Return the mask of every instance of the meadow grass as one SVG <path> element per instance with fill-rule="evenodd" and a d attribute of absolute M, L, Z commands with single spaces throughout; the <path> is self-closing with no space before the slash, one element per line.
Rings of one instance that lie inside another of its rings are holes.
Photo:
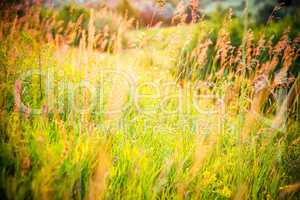
<path fill-rule="evenodd" d="M 231 39 L 233 32 L 232 24 L 239 22 L 227 15 L 225 24 L 219 26 L 209 21 L 198 24 L 180 25 L 169 28 L 157 28 L 142 30 L 128 30 L 128 23 L 124 22 L 117 30 L 112 43 L 112 50 L 105 52 L 94 51 L 96 34 L 92 17 L 86 30 L 82 30 L 78 47 L 66 45 L 64 35 L 48 41 L 43 40 L 45 33 L 38 23 L 29 27 L 32 22 L 6 21 L 1 26 L 1 99 L 1 118 L 0 191 L 5 199 L 276 199 L 280 198 L 295 199 L 299 196 L 298 184 L 300 179 L 299 87 L 299 34 L 290 36 L 289 32 L 279 33 L 280 37 L 273 41 L 268 35 L 254 38 L 258 31 L 246 31 L 245 54 L 243 59 L 241 41 L 234 43 Z M 125 37 L 128 45 L 124 45 Z"/>

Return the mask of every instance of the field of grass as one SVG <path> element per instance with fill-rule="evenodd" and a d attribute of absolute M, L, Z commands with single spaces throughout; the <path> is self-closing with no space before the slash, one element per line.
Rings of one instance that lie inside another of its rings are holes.
<path fill-rule="evenodd" d="M 116 33 L 110 36 L 111 50 L 95 50 L 100 36 L 96 34 L 92 11 L 89 20 L 87 30 L 75 29 L 78 24 L 74 24 L 61 35 L 52 36 L 53 30 L 59 30 L 59 22 L 38 19 L 40 13 L 35 11 L 23 18 L 1 19 L 0 32 L 0 106 L 1 110 L 0 133 L 0 194 L 3 199 L 197 199 L 298 199 L 300 183 L 300 153 L 299 94 L 300 90 L 299 63 L 300 32 L 293 27 L 294 19 L 288 19 L 263 27 L 253 27 L 243 33 L 243 22 L 227 14 L 217 23 L 212 19 L 194 24 L 183 24 L 171 27 L 138 29 L 130 28 L 128 19 L 122 19 Z M 67 41 L 80 31 L 78 45 L 70 45 Z"/>

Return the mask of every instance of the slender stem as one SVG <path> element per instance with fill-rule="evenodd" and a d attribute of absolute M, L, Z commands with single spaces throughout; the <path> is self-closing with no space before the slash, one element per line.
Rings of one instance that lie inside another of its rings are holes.
<path fill-rule="evenodd" d="M 246 66 L 246 43 L 247 39 L 248 25 L 248 9 L 249 3 L 248 5 L 248 0 L 245 0 L 244 18 L 244 31 L 242 45 L 242 61 L 244 66 Z"/>

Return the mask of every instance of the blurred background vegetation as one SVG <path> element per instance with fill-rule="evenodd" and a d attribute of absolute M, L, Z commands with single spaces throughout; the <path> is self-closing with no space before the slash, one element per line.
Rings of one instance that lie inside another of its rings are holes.
<path fill-rule="evenodd" d="M 14 5 L 23 5 L 23 9 L 32 4 L 42 4 L 48 7 L 54 6 L 55 7 L 61 8 L 61 12 L 66 12 L 61 15 L 68 15 L 68 9 L 64 8 L 72 5 L 78 7 L 78 16 L 82 11 L 82 7 L 98 9 L 104 6 L 106 6 L 124 15 L 125 13 L 131 17 L 133 17 L 147 25 L 151 22 L 151 18 L 154 18 L 158 20 L 164 21 L 169 25 L 170 20 L 175 13 L 178 12 L 178 6 L 180 2 L 183 5 L 188 9 L 190 1 L 186 0 L 112 0 L 60 0 L 62 1 L 54 0 L 3 0 L 0 4 L 1 9 L 2 7 Z M 273 14 L 275 20 L 279 20 L 287 16 L 293 16 L 299 8 L 300 4 L 299 0 L 248 0 L 248 10 L 251 22 L 259 24 L 266 23 L 271 15 Z M 232 8 L 235 15 L 242 16 L 245 5 L 245 0 L 198 0 L 199 5 L 199 11 L 203 14 L 212 17 L 215 12 L 219 12 L 225 11 L 229 8 Z"/>
<path fill-rule="evenodd" d="M 23 16 L 28 8 L 37 5 L 42 5 L 43 10 L 40 15 L 41 20 L 54 17 L 57 22 L 63 22 L 63 27 L 59 26 L 59 30 L 53 28 L 53 37 L 59 31 L 65 33 L 68 29 L 68 25 L 80 21 L 80 28 L 87 30 L 89 18 L 89 8 L 95 10 L 95 19 L 96 31 L 103 38 L 111 39 L 112 35 L 115 34 L 117 29 L 124 20 L 131 19 L 131 23 L 128 27 L 134 29 L 155 26 L 170 26 L 174 25 L 174 18 L 178 15 L 186 14 L 185 23 L 191 23 L 191 3 L 187 0 L 92 0 L 64 0 L 60 1 L 56 0 L 5 0 L 0 2 L 0 16 L 3 18 L 9 17 L 12 21 L 15 16 Z M 299 10 L 300 3 L 296 0 L 267 0 L 263 1 L 257 0 L 249 0 L 247 9 L 248 17 L 247 19 L 249 28 L 253 29 L 257 36 L 261 30 L 266 31 L 269 36 L 275 33 L 281 34 L 285 28 L 290 27 L 292 37 L 298 32 L 300 28 L 299 15 Z M 232 40 L 234 44 L 238 44 L 241 40 L 243 29 L 243 15 L 245 8 L 245 0 L 196 0 L 199 5 L 197 8 L 199 16 L 197 20 L 204 19 L 210 19 L 212 26 L 221 27 L 223 20 L 229 9 L 232 9 L 233 19 L 237 18 L 232 29 Z M 79 32 L 70 44 L 77 45 L 81 36 Z M 109 44 L 105 44 L 101 49 L 108 50 L 112 49 Z M 267 30 L 263 30 L 266 24 L 274 24 Z M 13 6 L 17 9 L 10 9 L 9 12 L 4 8 Z"/>

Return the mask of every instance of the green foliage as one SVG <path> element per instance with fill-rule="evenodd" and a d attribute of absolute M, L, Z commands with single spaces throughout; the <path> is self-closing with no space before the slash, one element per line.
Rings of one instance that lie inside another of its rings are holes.
<path fill-rule="evenodd" d="M 77 6 L 79 5 L 73 4 L 67 4 L 61 8 L 58 14 L 57 19 L 59 21 L 63 21 L 64 25 L 64 29 L 66 29 L 68 24 L 69 23 L 71 22 L 76 23 L 80 16 L 81 17 L 82 15 L 82 20 L 80 25 L 83 29 L 87 29 L 90 15 L 89 11 L 86 8 L 82 7 Z"/>

